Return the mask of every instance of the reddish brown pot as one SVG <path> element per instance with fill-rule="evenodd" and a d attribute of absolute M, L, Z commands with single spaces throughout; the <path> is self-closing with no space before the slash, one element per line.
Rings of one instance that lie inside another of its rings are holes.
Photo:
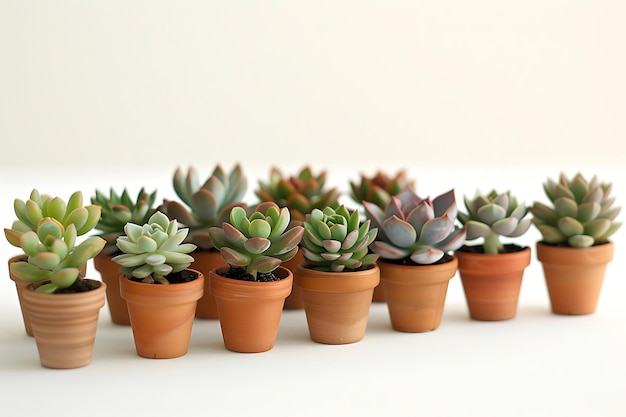
<path fill-rule="evenodd" d="M 265 282 L 243 281 L 222 276 L 228 268 L 215 268 L 211 273 L 211 291 L 216 298 L 219 317 L 224 344 L 227 349 L 235 352 L 248 353 L 255 353 L 267 351 L 273 348 L 277 335 L 285 299 L 292 290 L 293 282 L 293 274 L 287 268 L 279 267 L 273 273 L 281 279 L 273 282 Z"/>
<path fill-rule="evenodd" d="M 285 300 L 284 310 L 292 310 L 303 309 L 304 306 L 302 293 L 300 288 L 298 286 L 294 285 L 291 292 Z M 291 259 L 282 263 L 282 266 L 290 270 L 293 274 L 297 266 L 304 261 L 302 250 L 299 249 L 294 257 Z"/>
<path fill-rule="evenodd" d="M 294 275 L 295 287 L 301 289 L 310 336 L 313 341 L 326 344 L 345 344 L 354 343 L 362 340 L 365 334 L 374 288 L 380 281 L 380 269 L 376 266 L 367 270 L 350 272 L 322 272 L 311 269 L 304 262 L 296 267 Z"/>
<path fill-rule="evenodd" d="M 51 294 L 40 293 L 33 291 L 44 283 L 29 284 L 23 294 L 24 304 L 29 313 L 33 333 L 38 349 L 41 365 L 48 368 L 59 369 L 69 369 L 83 367 L 91 363 L 92 356 L 99 316 L 99 312 L 105 303 L 106 284 L 99 281 L 89 280 L 97 283 L 99 287 L 93 290 L 79 293 Z"/>
<path fill-rule="evenodd" d="M 375 302 L 385 302 L 384 285 L 383 287 L 382 281 L 374 288 L 372 301 Z"/>
<path fill-rule="evenodd" d="M 195 314 L 197 301 L 203 295 L 204 277 L 200 271 L 189 269 L 198 275 L 196 279 L 190 282 L 169 284 L 149 284 L 132 281 L 124 275 L 119 276 L 121 295 L 127 302 L 131 326 L 133 333 L 137 355 L 145 358 L 164 359 L 175 358 L 185 355 L 188 351 Z"/>
<path fill-rule="evenodd" d="M 449 281 L 456 274 L 458 263 L 457 257 L 453 257 L 449 262 L 431 265 L 401 265 L 378 259 L 378 265 L 381 271 L 381 280 L 383 284 L 392 326 L 395 330 L 405 332 L 425 332 L 437 329 L 441 323 Z"/>
<path fill-rule="evenodd" d="M 606 266 L 613 258 L 614 244 L 610 242 L 586 248 L 575 248 L 554 246 L 537 242 L 537 256 L 542 264 L 553 313 L 567 315 L 581 315 L 595 313 L 600 294 L 606 270 Z"/>
<path fill-rule="evenodd" d="M 475 320 L 494 321 L 513 319 L 516 314 L 523 274 L 526 267 L 530 264 L 531 252 L 530 248 L 526 247 L 521 251 L 497 254 L 475 253 L 459 250 L 455 253 L 458 259 L 458 268 L 467 301 L 470 317 Z"/>
<path fill-rule="evenodd" d="M 115 254 L 107 254 L 100 252 L 94 259 L 94 267 L 100 274 L 102 279 L 107 285 L 106 298 L 111 317 L 113 323 L 129 326 L 130 322 L 126 300 L 121 297 L 119 280 L 120 270 L 120 265 L 112 260 Z"/>
<path fill-rule="evenodd" d="M 205 278 L 204 283 L 204 292 L 202 297 L 198 300 L 195 314 L 197 318 L 206 319 L 218 319 L 217 307 L 215 298 L 210 291 L 210 271 L 216 268 L 229 266 L 223 258 L 218 250 L 197 250 L 192 253 L 194 261 L 191 265 L 191 267 L 203 273 Z"/>

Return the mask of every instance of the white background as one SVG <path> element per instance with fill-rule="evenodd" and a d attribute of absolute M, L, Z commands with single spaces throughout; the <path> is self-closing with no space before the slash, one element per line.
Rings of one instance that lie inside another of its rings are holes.
<path fill-rule="evenodd" d="M 176 167 L 195 166 L 204 180 L 218 163 L 228 170 L 240 162 L 250 182 L 246 201 L 256 203 L 253 191 L 274 165 L 292 175 L 305 165 L 328 172 L 329 184 L 347 192 L 350 180 L 382 170 L 391 174 L 405 168 L 423 197 L 455 189 L 459 200 L 477 190 L 510 189 L 522 202 L 545 201 L 541 183 L 564 172 L 613 182 L 617 205 L 624 205 L 626 193 L 623 140 L 626 136 L 626 60 L 624 52 L 626 3 L 619 1 L 385 1 L 304 2 L 118 1 L 0 1 L 0 174 L 2 179 L 0 221 L 6 228 L 14 221 L 13 198 L 26 199 L 32 189 L 66 198 L 79 189 L 87 202 L 96 189 L 158 190 L 158 200 L 175 197 L 170 180 Z M 217 321 L 196 320 L 188 356 L 160 361 L 136 357 L 130 328 L 111 325 L 107 307 L 102 310 L 93 360 L 88 367 L 66 372 L 41 368 L 33 339 L 25 336 L 14 287 L 5 269 L 0 285 L 0 409 L 28 406 L 28 414 L 61 415 L 64 404 L 73 409 L 63 415 L 82 415 L 78 408 L 102 396 L 91 415 L 109 415 L 113 411 L 144 409 L 144 415 L 318 415 L 361 414 L 441 416 L 622 416 L 626 411 L 622 394 L 626 373 L 626 319 L 623 247 L 625 229 L 615 234 L 616 254 L 608 269 L 597 312 L 587 317 L 552 316 L 540 266 L 535 256 L 525 275 L 516 319 L 488 324 L 469 320 L 459 277 L 452 278 L 442 325 L 428 334 L 404 334 L 391 330 L 385 304 L 373 304 L 366 338 L 354 345 L 326 346 L 310 342 L 303 311 L 285 311 L 274 350 L 259 355 L 237 354 L 224 350 Z M 534 228 L 516 242 L 533 246 L 540 237 Z M 19 252 L 2 238 L 0 248 L 6 260 Z"/>

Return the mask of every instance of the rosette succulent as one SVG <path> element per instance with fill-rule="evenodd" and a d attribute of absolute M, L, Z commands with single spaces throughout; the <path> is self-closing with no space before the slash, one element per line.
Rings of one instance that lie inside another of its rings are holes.
<path fill-rule="evenodd" d="M 375 204 L 383 210 L 387 207 L 392 196 L 396 195 L 407 187 L 414 188 L 414 181 L 407 179 L 406 171 L 400 170 L 394 177 L 390 177 L 385 173 L 379 170 L 372 178 L 361 174 L 360 182 L 350 182 L 350 197 L 359 204 L 363 201 L 367 201 Z"/>
<path fill-rule="evenodd" d="M 562 172 L 557 183 L 550 178 L 543 185 L 544 191 L 553 206 L 547 205 L 536 201 L 530 209 L 533 216 L 533 222 L 543 236 L 543 241 L 550 244 L 561 244 L 579 248 L 588 247 L 607 242 L 609 237 L 620 228 L 621 222 L 614 221 L 622 208 L 613 206 L 615 199 L 610 196 L 612 184 L 599 182 L 595 175 L 589 182 L 579 173 L 569 180 Z"/>
<path fill-rule="evenodd" d="M 351 213 L 342 205 L 336 209 L 327 206 L 324 210 L 316 209 L 306 216 L 303 226 L 305 230 L 301 244 L 304 259 L 314 270 L 339 272 L 356 270 L 374 265 L 380 255 L 368 252 L 369 246 L 376 239 L 377 229 L 370 229 L 370 219 L 360 224 L 358 209 Z"/>
<path fill-rule="evenodd" d="M 286 207 L 290 210 L 291 218 L 295 221 L 300 222 L 304 221 L 306 215 L 316 208 L 322 209 L 328 206 L 337 207 L 340 194 L 335 188 L 326 188 L 326 172 L 322 171 L 319 175 L 315 175 L 309 167 L 305 167 L 295 176 L 286 177 L 276 168 L 271 168 L 270 177 L 268 182 L 259 181 L 259 188 L 254 192 L 261 202 L 274 202 L 280 207 Z"/>
<path fill-rule="evenodd" d="M 176 219 L 190 231 L 186 241 L 196 244 L 198 248 L 207 250 L 214 247 L 207 232 L 210 227 L 219 226 L 222 222 L 227 221 L 231 209 L 236 206 L 246 206 L 242 199 L 247 191 L 247 182 L 240 165 L 236 165 L 228 175 L 218 164 L 212 174 L 204 183 L 200 183 L 198 173 L 194 167 L 190 167 L 185 174 L 179 167 L 175 172 L 173 178 L 173 185 L 175 192 L 184 204 L 177 201 L 167 200 L 157 208 L 171 219 Z"/>
<path fill-rule="evenodd" d="M 20 279 L 29 282 L 46 282 L 35 290 L 39 292 L 48 293 L 61 292 L 65 289 L 72 288 L 78 291 L 83 290 L 80 284 L 83 278 L 80 273 L 80 268 L 85 265 L 88 260 L 94 257 L 101 251 L 105 244 L 105 240 L 96 236 L 91 236 L 76 246 L 76 241 L 78 234 L 76 225 L 70 222 L 66 228 L 60 221 L 52 217 L 44 217 L 35 225 L 34 230 L 26 231 L 19 236 L 19 245 L 28 257 L 26 261 L 19 261 L 10 264 L 10 272 Z"/>
<path fill-rule="evenodd" d="M 503 250 L 503 245 L 499 236 L 518 237 L 527 232 L 531 224 L 531 219 L 525 216 L 530 212 L 524 203 L 519 203 L 516 197 L 511 195 L 510 191 L 499 193 L 494 189 L 490 193 L 483 195 L 479 193 L 472 199 L 465 197 L 464 202 L 468 213 L 458 212 L 458 218 L 466 229 L 466 240 L 472 240 L 480 238 L 484 238 L 483 249 L 486 254 L 497 254 Z"/>
<path fill-rule="evenodd" d="M 196 245 L 189 243 L 183 243 L 189 232 L 188 228 L 180 228 L 176 219 L 171 220 L 162 212 L 156 211 L 143 226 L 132 223 L 127 223 L 124 229 L 126 234 L 117 238 L 117 246 L 123 253 L 114 257 L 113 261 L 121 265 L 120 271 L 127 276 L 141 279 L 146 283 L 152 283 L 169 284 L 168 275 L 181 271 L 189 267 L 194 260 L 190 253 L 196 249 Z"/>
<path fill-rule="evenodd" d="M 409 186 L 392 198 L 384 210 L 373 203 L 363 201 L 368 217 L 378 229 L 378 236 L 369 248 L 383 259 L 401 261 L 411 261 L 416 264 L 432 264 L 442 260 L 447 253 L 456 250 L 464 244 L 466 233 L 465 228 L 458 227 L 455 223 L 457 216 L 457 208 L 453 189 L 433 199 L 421 199 Z"/>
<path fill-rule="evenodd" d="M 288 229 L 291 220 L 289 209 L 285 207 L 280 208 L 276 203 L 266 202 L 259 205 L 249 217 L 243 207 L 235 207 L 230 211 L 230 222 L 223 222 L 222 227 L 211 227 L 208 231 L 213 243 L 220 251 L 224 259 L 232 268 L 244 270 L 252 281 L 271 280 L 270 276 L 264 276 L 279 267 L 281 263 L 294 257 L 296 253 L 304 231 L 303 226 L 294 226 Z"/>

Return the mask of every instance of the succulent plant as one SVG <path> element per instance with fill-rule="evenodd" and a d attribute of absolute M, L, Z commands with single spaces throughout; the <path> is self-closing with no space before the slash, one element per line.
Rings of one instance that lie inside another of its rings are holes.
<path fill-rule="evenodd" d="M 52 293 L 75 286 L 77 282 L 83 279 L 80 275 L 80 269 L 90 259 L 94 257 L 101 251 L 105 244 L 105 240 L 97 236 L 91 236 L 76 246 L 76 239 L 78 235 L 76 225 L 70 222 L 66 228 L 58 219 L 50 217 L 44 217 L 35 225 L 34 229 L 22 233 L 19 237 L 19 245 L 28 257 L 26 261 L 19 261 L 10 264 L 10 271 L 18 278 L 28 282 L 42 282 L 49 281 L 38 287 L 36 291 L 46 293 Z"/>
<path fill-rule="evenodd" d="M 378 229 L 378 236 L 370 247 L 373 252 L 379 254 L 381 258 L 391 260 L 411 261 L 416 264 L 433 264 L 443 259 L 445 254 L 455 250 L 463 245 L 466 235 L 466 230 L 454 224 L 457 217 L 457 208 L 453 189 L 438 196 L 433 201 L 429 198 L 423 199 L 416 195 L 412 188 L 408 187 L 392 198 L 384 211 L 375 204 L 365 201 L 363 203 L 369 218 Z"/>
<path fill-rule="evenodd" d="M 116 242 L 117 238 L 124 234 L 124 228 L 127 223 L 144 224 L 156 210 L 153 206 L 156 198 L 156 190 L 149 194 L 142 188 L 137 195 L 136 200 L 132 200 L 128 192 L 125 188 L 120 196 L 116 191 L 111 187 L 108 196 L 98 190 L 95 191 L 95 195 L 91 199 L 92 203 L 98 205 L 102 208 L 101 218 L 94 228 L 102 232 L 100 236 L 108 242 L 104 250 L 110 253 L 117 251 Z"/>
<path fill-rule="evenodd" d="M 316 175 L 312 172 L 311 168 L 307 166 L 300 170 L 299 175 L 286 177 L 275 167 L 271 169 L 269 181 L 267 182 L 259 181 L 259 188 L 254 192 L 262 202 L 274 202 L 280 207 L 288 207 L 292 219 L 297 222 L 301 222 L 305 220 L 306 215 L 312 212 L 314 208 L 322 209 L 329 206 L 333 207 L 337 207 L 340 194 L 335 188 L 325 188 L 326 182 L 326 172 L 324 171 Z"/>
<path fill-rule="evenodd" d="M 383 210 L 389 203 L 391 197 L 396 195 L 407 187 L 414 188 L 414 182 L 408 179 L 406 171 L 401 170 L 393 177 L 389 177 L 386 173 L 379 171 L 372 177 L 368 177 L 362 174 L 359 182 L 350 182 L 351 191 L 350 195 L 352 199 L 360 204 L 364 200 L 375 204 Z"/>
<path fill-rule="evenodd" d="M 370 230 L 370 220 L 366 220 L 361 225 L 357 209 L 351 215 L 343 204 L 335 210 L 331 207 L 327 207 L 323 210 L 315 209 L 307 215 L 303 225 L 305 230 L 301 244 L 304 259 L 316 270 L 338 272 L 356 270 L 374 265 L 380 255 L 373 253 L 368 253 L 369 246 L 375 240 L 378 230 L 374 228 Z"/>
<path fill-rule="evenodd" d="M 169 284 L 168 275 L 174 273 L 179 272 L 189 267 L 194 260 L 190 253 L 196 249 L 196 245 L 189 243 L 183 243 L 189 232 L 189 228 L 180 228 L 176 219 L 170 220 L 163 212 L 157 211 L 149 218 L 147 223 L 140 225 L 133 223 L 127 223 L 124 229 L 126 234 L 117 238 L 117 246 L 123 253 L 114 257 L 113 261 L 121 265 L 120 271 L 127 276 L 141 279 L 146 283 L 152 283 Z"/>
<path fill-rule="evenodd" d="M 524 203 L 519 203 L 516 197 L 511 195 L 510 191 L 499 193 L 494 189 L 490 193 L 483 195 L 477 192 L 474 198 L 470 199 L 465 197 L 464 201 L 467 213 L 458 212 L 459 221 L 467 228 L 466 240 L 472 240 L 484 237 L 483 249 L 486 254 L 497 254 L 503 250 L 503 245 L 499 236 L 518 237 L 527 232 L 532 223 L 529 217 L 525 218 L 529 211 Z"/>
<path fill-rule="evenodd" d="M 249 217 L 243 207 L 235 207 L 230 211 L 230 222 L 223 222 L 222 227 L 211 227 L 208 231 L 213 243 L 220 251 L 222 256 L 231 267 L 243 269 L 255 281 L 262 280 L 260 274 L 268 274 L 279 267 L 281 263 L 294 257 L 296 253 L 304 231 L 303 226 L 294 226 L 288 229 L 291 220 L 289 209 L 285 207 L 280 208 L 275 202 L 266 202 L 258 205 L 255 211 Z"/>
<path fill-rule="evenodd" d="M 557 183 L 549 178 L 543 185 L 544 190 L 553 207 L 536 201 L 530 209 L 533 216 L 533 222 L 543 236 L 544 242 L 551 244 L 564 244 L 572 247 L 583 248 L 607 242 L 609 237 L 620 228 L 621 222 L 614 221 L 622 207 L 613 207 L 615 199 L 610 196 L 612 184 L 599 182 L 595 175 L 589 182 L 579 173 L 569 180 L 562 172 Z"/>
<path fill-rule="evenodd" d="M 214 248 L 207 231 L 209 227 L 215 227 L 227 220 L 231 209 L 236 206 L 246 206 L 242 199 L 247 189 L 247 182 L 240 165 L 236 165 L 228 175 L 218 164 L 210 177 L 201 185 L 195 167 L 190 167 L 186 174 L 179 168 L 174 172 L 173 183 L 175 192 L 185 205 L 173 200 L 166 200 L 157 209 L 165 214 L 171 219 L 176 219 L 190 231 L 186 241 L 196 244 L 198 248 L 206 250 Z"/>

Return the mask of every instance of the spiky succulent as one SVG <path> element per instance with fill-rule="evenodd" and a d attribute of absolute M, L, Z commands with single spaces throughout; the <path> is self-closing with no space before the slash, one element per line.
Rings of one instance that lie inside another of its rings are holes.
<path fill-rule="evenodd" d="M 200 185 L 198 173 L 194 167 L 189 167 L 186 175 L 180 168 L 176 169 L 173 178 L 173 184 L 175 192 L 185 205 L 177 201 L 167 200 L 157 208 L 171 219 L 176 219 L 189 230 L 187 241 L 195 244 L 202 249 L 211 249 L 213 246 L 207 231 L 209 227 L 215 227 L 227 220 L 231 209 L 236 206 L 246 206 L 242 199 L 247 191 L 247 180 L 243 173 L 241 166 L 237 164 L 228 175 L 218 164 L 211 175 L 204 183 Z"/>
<path fill-rule="evenodd" d="M 530 210 L 533 215 L 533 222 L 542 235 L 545 242 L 552 244 L 565 244 L 572 247 L 583 248 L 607 242 L 609 237 L 620 228 L 621 222 L 614 221 L 622 208 L 613 206 L 615 198 L 610 196 L 612 184 L 599 182 L 596 175 L 589 182 L 579 173 L 569 180 L 562 172 L 557 183 L 549 178 L 543 185 L 545 193 L 552 204 L 551 207 L 540 202 L 535 202 Z"/>
<path fill-rule="evenodd" d="M 269 181 L 267 182 L 259 181 L 259 187 L 255 192 L 256 196 L 263 202 L 274 202 L 280 207 L 288 207 L 291 214 L 291 217 L 294 221 L 301 222 L 305 220 L 306 215 L 310 213 L 314 208 L 322 209 L 328 206 L 337 207 L 340 194 L 335 188 L 326 188 L 326 172 L 323 171 L 316 175 L 312 172 L 311 167 L 305 166 L 297 175 L 286 177 L 275 167 L 271 169 Z"/>
<path fill-rule="evenodd" d="M 36 230 L 42 219 L 49 217 L 56 219 L 66 230 L 72 223 L 75 227 L 77 235 L 81 236 L 92 230 L 99 221 L 101 213 L 101 207 L 95 204 L 83 206 L 83 192 L 77 191 L 72 194 L 67 202 L 59 197 L 52 197 L 46 194 L 40 194 L 37 189 L 33 189 L 29 197 L 26 201 L 19 199 L 14 199 L 14 211 L 17 218 L 13 223 L 11 229 L 4 228 L 6 239 L 14 246 L 21 247 L 20 237 L 23 233 Z"/>
<path fill-rule="evenodd" d="M 88 260 L 94 257 L 101 251 L 105 244 L 105 240 L 97 236 L 91 236 L 76 246 L 76 240 L 78 233 L 75 224 L 69 223 L 67 227 L 53 217 L 44 217 L 36 225 L 35 229 L 22 233 L 19 237 L 19 245 L 28 257 L 26 261 L 11 262 L 10 268 L 11 272 L 20 279 L 29 282 L 39 282 L 50 281 L 38 287 L 36 291 L 46 293 L 53 293 L 58 290 L 71 287 L 78 280 L 83 278 L 80 274 L 80 268 L 85 265 Z"/>
<path fill-rule="evenodd" d="M 417 264 L 432 264 L 442 259 L 446 253 L 456 250 L 463 245 L 466 235 L 466 230 L 457 226 L 455 222 L 457 215 L 457 208 L 453 189 L 433 199 L 421 199 L 411 188 L 409 186 L 392 198 L 384 211 L 373 203 L 365 201 L 363 203 L 369 217 L 378 229 L 378 236 L 369 248 L 383 259 L 396 260 L 404 260 L 408 259 Z"/>
<path fill-rule="evenodd" d="M 290 222 L 290 213 L 287 207 L 280 208 L 276 203 L 268 202 L 259 205 L 249 217 L 243 207 L 235 207 L 230 211 L 230 222 L 223 222 L 222 227 L 210 227 L 209 233 L 215 247 L 219 249 L 226 262 L 233 268 L 245 268 L 246 273 L 252 276 L 256 282 L 259 273 L 267 274 L 279 267 L 281 263 L 294 257 L 296 253 L 304 231 L 303 226 L 294 226 L 288 229 Z"/>
<path fill-rule="evenodd" d="M 353 200 L 359 204 L 363 201 L 367 201 L 375 204 L 383 210 L 389 203 L 390 199 L 408 186 L 414 188 L 414 181 L 408 179 L 406 171 L 401 170 L 393 177 L 389 177 L 386 173 L 379 171 L 372 177 L 368 177 L 362 174 L 359 182 L 350 182 L 351 191 L 350 195 Z"/>
<path fill-rule="evenodd" d="M 163 212 L 157 211 L 149 218 L 147 223 L 142 225 L 127 223 L 124 229 L 126 234 L 117 238 L 117 246 L 124 253 L 116 256 L 112 259 L 121 266 L 120 271 L 126 275 L 141 279 L 147 283 L 158 282 L 162 284 L 170 284 L 167 275 L 181 271 L 190 266 L 194 259 L 189 253 L 196 249 L 196 245 L 189 243 L 183 243 L 189 232 L 188 228 L 180 228 L 176 219 L 170 220 Z"/>
<path fill-rule="evenodd" d="M 373 253 L 368 253 L 369 245 L 375 240 L 378 230 L 374 228 L 370 230 L 370 219 L 360 223 L 358 209 L 351 213 L 342 205 L 335 210 L 331 207 L 327 207 L 323 210 L 315 209 L 307 215 L 303 225 L 305 230 L 301 244 L 304 259 L 316 270 L 338 272 L 355 270 L 375 264 L 380 255 Z"/>
<path fill-rule="evenodd" d="M 96 189 L 95 194 L 91 199 L 92 203 L 98 205 L 102 208 L 101 216 L 95 228 L 102 232 L 100 236 L 104 238 L 107 242 L 104 250 L 110 252 L 116 251 L 116 238 L 124 234 L 124 226 L 130 222 L 137 224 L 144 224 L 156 210 L 153 206 L 155 202 L 157 191 L 148 194 L 143 187 L 137 195 L 136 200 L 132 200 L 126 188 L 120 195 L 112 187 L 107 195 Z"/>
<path fill-rule="evenodd" d="M 510 191 L 499 193 L 494 190 L 485 195 L 478 193 L 471 199 L 465 196 L 464 201 L 467 213 L 459 212 L 458 217 L 461 222 L 467 229 L 466 240 L 472 240 L 480 238 L 484 238 L 483 247 L 485 253 L 496 254 L 502 251 L 503 245 L 499 236 L 512 237 L 518 237 L 527 232 L 532 223 L 530 217 L 525 217 L 529 211 L 524 203 L 519 203 L 516 197 L 511 195 Z"/>

